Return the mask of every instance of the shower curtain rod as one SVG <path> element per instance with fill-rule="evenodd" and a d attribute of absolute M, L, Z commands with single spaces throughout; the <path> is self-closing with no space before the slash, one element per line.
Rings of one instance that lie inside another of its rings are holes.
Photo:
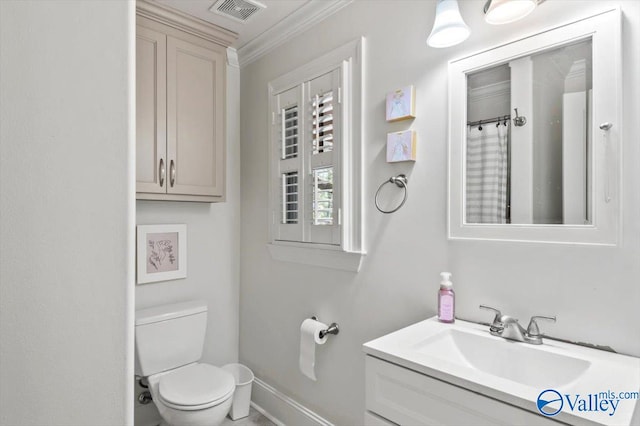
<path fill-rule="evenodd" d="M 485 119 L 472 122 L 468 122 L 467 125 L 472 126 L 480 125 L 489 123 L 502 121 L 508 119 L 512 118 L 511 117 L 510 115 L 503 115 L 505 116 L 500 116 L 488 119 Z"/>

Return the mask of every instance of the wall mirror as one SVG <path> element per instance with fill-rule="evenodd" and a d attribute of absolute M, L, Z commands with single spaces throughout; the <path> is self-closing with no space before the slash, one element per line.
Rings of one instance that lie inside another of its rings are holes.
<path fill-rule="evenodd" d="M 450 104 L 449 119 L 449 238 L 513 240 L 560 243 L 613 244 L 617 242 L 620 203 L 618 187 L 621 168 L 619 141 L 619 106 L 621 81 L 620 54 L 620 10 L 612 9 L 591 17 L 555 28 L 449 63 Z"/>

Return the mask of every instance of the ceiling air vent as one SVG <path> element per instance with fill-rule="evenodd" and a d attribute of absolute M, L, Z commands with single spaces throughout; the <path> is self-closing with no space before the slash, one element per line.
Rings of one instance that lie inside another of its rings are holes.
<path fill-rule="evenodd" d="M 267 6 L 255 0 L 219 0 L 208 10 L 239 22 L 246 22 L 251 17 L 261 10 L 266 8 Z"/>

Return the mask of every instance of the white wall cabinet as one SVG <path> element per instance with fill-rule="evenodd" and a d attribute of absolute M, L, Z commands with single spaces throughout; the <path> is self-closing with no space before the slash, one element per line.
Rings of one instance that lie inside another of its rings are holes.
<path fill-rule="evenodd" d="M 551 426 L 560 424 L 550 419 L 425 375 L 371 356 L 366 356 L 366 410 L 364 418 L 366 426 L 375 425 L 467 425 L 546 425 Z"/>
<path fill-rule="evenodd" d="M 622 16 L 619 7 L 610 4 L 608 9 L 591 16 L 570 22 L 449 62 L 449 229 L 449 239 L 490 240 L 570 244 L 617 245 L 621 237 L 620 209 L 622 205 L 621 178 L 623 172 L 621 111 L 622 105 Z M 509 184 L 511 223 L 480 223 L 467 219 L 467 125 L 468 79 L 476 75 L 501 69 L 495 64 L 510 64 L 510 109 L 519 108 L 519 114 L 527 117 L 527 124 L 510 128 L 509 157 L 511 162 Z M 575 117 L 562 109 L 568 105 L 562 94 L 581 92 L 581 105 L 573 104 Z M 560 72 L 554 54 L 563 54 L 567 69 Z M 574 132 L 563 132 L 562 124 L 569 125 Z M 568 148 L 570 155 L 562 156 L 562 148 Z M 563 184 L 570 185 L 567 191 L 562 190 Z"/>
<path fill-rule="evenodd" d="M 185 17 L 178 15 L 173 16 L 164 9 L 144 3 L 138 3 L 136 43 L 136 190 L 138 199 L 185 201 L 217 202 L 225 200 L 225 119 L 226 47 L 233 39 L 232 35 L 223 34 L 222 45 L 216 37 L 202 38 L 203 28 L 192 29 L 184 25 Z M 206 28 L 215 34 L 220 31 L 216 28 Z"/>

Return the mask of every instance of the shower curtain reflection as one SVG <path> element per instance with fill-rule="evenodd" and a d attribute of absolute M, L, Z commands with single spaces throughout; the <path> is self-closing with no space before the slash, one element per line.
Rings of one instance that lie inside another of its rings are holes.
<path fill-rule="evenodd" d="M 478 126 L 467 126 L 466 188 L 466 223 L 496 223 L 500 224 L 509 223 L 508 200 L 509 174 L 508 156 L 509 138 L 509 121 L 504 122 L 492 123 Z"/>

